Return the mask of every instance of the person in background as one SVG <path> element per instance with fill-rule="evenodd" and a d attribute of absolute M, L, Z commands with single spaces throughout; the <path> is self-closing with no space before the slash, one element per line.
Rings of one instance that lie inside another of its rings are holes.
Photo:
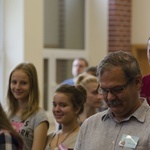
<path fill-rule="evenodd" d="M 127 149 L 146 150 L 150 149 L 150 107 L 147 103 L 146 99 L 140 97 L 140 92 L 142 81 L 142 76 L 140 68 L 138 63 L 135 57 L 129 53 L 122 51 L 110 52 L 98 65 L 97 74 L 99 84 L 97 88 L 98 92 L 103 95 L 105 101 L 110 109 L 98 113 L 85 120 L 80 129 L 76 144 L 74 150 L 84 150 L 88 148 L 88 150 L 98 150 L 100 149 L 105 150 L 109 150 L 111 149 L 116 150 Z"/>
<path fill-rule="evenodd" d="M 87 93 L 87 97 L 86 102 L 84 106 L 84 111 L 80 114 L 79 118 L 80 122 L 81 125 L 83 123 L 85 119 L 97 113 L 99 108 L 101 107 L 101 103 L 103 100 L 103 95 L 101 95 L 97 92 L 97 88 L 98 84 L 97 79 L 95 76 L 87 74 L 82 74 L 78 76 L 76 83 L 76 85 L 81 85 L 85 88 Z"/>
<path fill-rule="evenodd" d="M 73 78 L 67 79 L 66 80 L 61 83 L 64 84 L 74 85 L 77 77 L 79 74 L 83 73 L 88 66 L 88 63 L 86 59 L 84 58 L 78 58 L 74 59 L 74 60 L 72 64 L 72 72 Z"/>
<path fill-rule="evenodd" d="M 49 126 L 48 118 L 47 117 L 45 111 L 41 108 L 39 106 L 39 89 L 37 73 L 35 66 L 31 63 L 21 63 L 15 67 L 10 74 L 9 79 L 7 95 L 8 103 L 8 115 L 11 123 L 16 130 L 18 132 L 19 132 L 24 142 L 24 145 L 23 149 L 26 150 L 43 150 L 45 147 L 47 134 Z"/>
<path fill-rule="evenodd" d="M 86 90 L 80 85 L 76 86 L 66 85 L 60 85 L 56 90 L 53 99 L 53 114 L 56 120 L 59 124 L 61 124 L 62 129 L 54 132 L 50 133 L 47 139 L 47 145 L 45 150 L 59 149 L 60 150 L 73 150 L 74 148 L 74 144 L 75 144 L 78 133 L 80 126 L 78 120 L 79 115 L 81 114 L 84 108 L 84 104 L 86 100 Z"/>
<path fill-rule="evenodd" d="M 96 77 L 97 67 L 98 66 L 90 66 L 92 67 L 88 67 L 85 71 L 85 73 L 92 75 Z"/>
<path fill-rule="evenodd" d="M 23 142 L 21 138 L 18 133 L 14 130 L 11 124 L 6 115 L 6 114 L 3 109 L 1 103 L 0 106 L 0 150 L 22 150 L 23 144 Z"/>
<path fill-rule="evenodd" d="M 142 78 L 142 86 L 140 94 L 141 96 L 146 98 L 149 105 L 150 105 L 150 74 L 147 75 Z M 147 55 L 149 66 L 150 64 L 150 39 L 149 37 L 147 44 Z"/>
<path fill-rule="evenodd" d="M 85 71 L 85 73 L 92 75 L 96 77 L 97 67 L 98 66 L 90 66 L 92 67 L 88 67 Z M 100 112 L 107 109 L 108 107 L 104 100 L 101 100 L 100 103 L 101 103 L 99 108 L 98 109 L 99 113 Z"/>

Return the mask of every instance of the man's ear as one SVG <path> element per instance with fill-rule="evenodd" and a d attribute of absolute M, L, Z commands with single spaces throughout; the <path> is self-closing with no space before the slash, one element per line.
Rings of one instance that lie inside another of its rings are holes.
<path fill-rule="evenodd" d="M 136 86 L 138 90 L 140 90 L 142 85 L 142 77 L 143 76 L 139 75 L 135 78 L 135 86 Z"/>

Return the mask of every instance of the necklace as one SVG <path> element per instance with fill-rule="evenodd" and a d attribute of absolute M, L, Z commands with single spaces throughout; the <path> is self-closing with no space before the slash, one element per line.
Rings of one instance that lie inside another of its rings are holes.
<path fill-rule="evenodd" d="M 70 131 L 60 143 L 63 143 L 71 133 L 72 133 L 80 126 L 78 125 Z M 60 135 L 58 132 L 58 135 L 56 143 L 56 148 L 58 145 L 58 143 Z"/>

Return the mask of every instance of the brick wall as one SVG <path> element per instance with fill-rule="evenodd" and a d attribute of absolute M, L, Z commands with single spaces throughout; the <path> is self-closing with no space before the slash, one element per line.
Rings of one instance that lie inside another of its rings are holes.
<path fill-rule="evenodd" d="M 109 25 L 108 46 L 108 52 L 116 51 L 121 50 L 127 51 L 131 51 L 131 0 L 109 0 Z"/>

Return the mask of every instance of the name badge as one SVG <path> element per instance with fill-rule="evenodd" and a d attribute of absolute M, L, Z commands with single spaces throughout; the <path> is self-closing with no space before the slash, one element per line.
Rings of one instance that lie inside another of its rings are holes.
<path fill-rule="evenodd" d="M 139 140 L 139 137 L 129 135 L 123 134 L 121 139 L 119 143 L 119 146 L 122 147 L 132 148 L 136 148 L 137 144 Z"/>

